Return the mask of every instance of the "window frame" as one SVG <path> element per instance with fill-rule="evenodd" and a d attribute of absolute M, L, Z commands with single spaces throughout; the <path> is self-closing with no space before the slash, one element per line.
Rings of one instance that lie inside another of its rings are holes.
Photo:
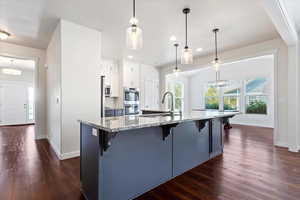
<path fill-rule="evenodd" d="M 254 115 L 252 114 L 263 115 L 268 115 L 269 111 L 270 102 L 269 101 L 269 97 L 270 95 L 268 90 L 263 92 L 248 92 L 247 94 L 247 82 L 252 79 L 253 80 L 261 78 L 265 78 L 267 82 L 266 84 L 271 84 L 270 79 L 268 76 L 256 76 L 258 77 L 243 79 L 245 80 L 231 80 L 233 81 L 237 81 L 237 87 L 235 88 L 239 89 L 239 93 L 233 94 L 225 94 L 224 88 L 217 88 L 217 96 L 206 96 L 206 92 L 207 93 L 209 88 L 212 87 L 216 88 L 217 87 L 212 86 L 208 83 L 207 83 L 202 87 L 204 88 L 203 93 L 203 100 L 204 104 L 203 106 L 205 110 L 211 110 L 213 111 L 218 110 L 222 107 L 223 111 L 239 111 L 244 113 L 245 114 Z M 266 113 L 248 113 L 247 110 L 249 104 L 248 103 L 247 98 L 250 96 L 264 96 L 267 100 L 263 101 L 266 105 Z M 227 110 L 223 107 L 225 107 L 225 98 L 228 97 L 236 97 L 237 99 L 237 106 L 236 104 L 237 109 L 235 110 Z M 207 103 L 207 98 L 217 98 L 218 100 L 218 109 L 210 109 L 206 107 Z M 234 82 L 233 82 L 229 84 L 234 84 Z"/>
<path fill-rule="evenodd" d="M 223 108 L 224 111 L 241 111 L 242 107 L 242 103 L 241 100 L 242 98 L 243 82 L 238 80 L 231 80 L 233 81 L 229 81 L 231 85 L 235 85 L 237 86 L 236 89 L 240 91 L 239 92 L 234 94 L 225 94 L 224 87 L 222 90 L 222 94 Z M 234 110 L 226 110 L 225 107 L 225 98 L 227 97 L 236 97 L 237 101 L 236 109 Z"/>
<path fill-rule="evenodd" d="M 270 81 L 268 76 L 257 76 L 259 77 L 251 78 L 247 79 L 243 81 L 243 86 L 244 84 L 243 90 L 244 88 L 244 93 L 243 97 L 244 99 L 244 114 L 251 115 L 268 115 L 269 111 L 269 94 L 265 92 L 248 92 L 247 94 L 247 81 L 249 81 L 251 79 L 266 78 L 267 84 L 271 84 L 269 83 L 268 82 Z M 247 110 L 248 104 L 247 97 L 251 97 L 249 96 L 265 96 L 266 98 L 266 103 L 265 101 L 266 107 L 266 113 L 248 113 Z"/>
<path fill-rule="evenodd" d="M 204 108 L 205 110 L 209 110 L 214 111 L 219 110 L 220 106 L 220 90 L 215 86 L 208 86 L 211 84 L 206 84 L 205 86 L 203 98 L 204 98 Z M 210 109 L 206 108 L 207 103 L 206 102 L 207 98 L 216 98 L 218 103 L 216 104 L 218 104 L 218 108 L 214 109 Z M 218 94 L 215 96 L 206 96 L 206 92 L 207 93 L 209 88 L 214 88 L 218 91 L 216 93 Z"/>
<path fill-rule="evenodd" d="M 184 111 L 184 103 L 185 105 L 184 98 L 184 94 L 185 90 L 184 83 L 182 81 L 178 80 L 169 80 L 167 84 L 168 84 L 167 86 L 167 90 L 165 91 L 169 91 L 173 93 L 174 97 L 173 101 L 174 109 L 175 111 Z M 175 86 L 177 84 L 181 85 L 181 97 L 176 97 Z M 179 99 L 181 100 L 181 110 L 180 109 L 176 109 L 176 100 Z M 171 105 L 170 106 L 169 100 L 167 106 L 169 109 Z M 170 86 L 171 88 L 168 87 Z"/>

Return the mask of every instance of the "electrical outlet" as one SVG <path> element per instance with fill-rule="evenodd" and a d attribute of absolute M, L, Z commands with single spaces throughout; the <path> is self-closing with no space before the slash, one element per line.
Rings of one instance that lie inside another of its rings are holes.
<path fill-rule="evenodd" d="M 92 130 L 92 135 L 97 137 L 98 135 L 98 130 L 94 128 Z"/>

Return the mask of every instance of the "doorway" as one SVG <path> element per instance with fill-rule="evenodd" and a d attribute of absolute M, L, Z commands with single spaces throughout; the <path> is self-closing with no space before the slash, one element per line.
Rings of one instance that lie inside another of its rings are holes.
<path fill-rule="evenodd" d="M 35 66 L 35 61 L 10 57 L 0 56 L 0 126 L 14 125 L 29 124 L 35 124 L 35 101 L 34 88 Z"/>

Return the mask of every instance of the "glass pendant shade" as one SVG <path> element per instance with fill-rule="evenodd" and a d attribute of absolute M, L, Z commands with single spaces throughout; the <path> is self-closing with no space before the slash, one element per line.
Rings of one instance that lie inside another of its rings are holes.
<path fill-rule="evenodd" d="M 130 26 L 126 31 L 126 42 L 127 48 L 131 49 L 132 50 L 137 50 L 142 48 L 143 44 L 143 34 L 142 29 L 138 27 L 138 20 L 136 17 L 136 4 L 135 0 L 133 0 L 133 16 L 130 20 Z"/>
<path fill-rule="evenodd" d="M 187 47 L 182 50 L 181 60 L 181 64 L 193 64 L 193 54 L 192 49 L 191 49 Z"/>
<path fill-rule="evenodd" d="M 221 62 L 220 61 L 215 59 L 216 60 L 212 61 L 212 64 L 215 70 L 215 71 L 219 71 L 220 70 L 220 66 Z"/>
<path fill-rule="evenodd" d="M 142 31 L 137 25 L 133 24 L 132 26 L 127 29 L 126 34 L 126 43 L 128 48 L 133 50 L 137 50 L 142 48 L 143 44 L 143 40 Z"/>
<path fill-rule="evenodd" d="M 181 72 L 181 70 L 177 68 L 176 67 L 173 71 L 173 72 L 177 78 L 179 76 L 179 72 Z"/>

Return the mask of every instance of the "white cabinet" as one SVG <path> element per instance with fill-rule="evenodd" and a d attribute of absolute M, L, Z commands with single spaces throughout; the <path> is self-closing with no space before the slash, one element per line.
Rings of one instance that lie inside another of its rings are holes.
<path fill-rule="evenodd" d="M 149 65 L 142 64 L 135 62 L 126 60 L 122 60 L 120 63 L 119 73 L 120 83 L 120 88 L 122 88 L 120 93 L 120 97 L 123 97 L 123 88 L 135 88 L 139 89 L 140 93 L 140 109 L 157 110 L 160 108 L 159 89 L 159 73 L 158 69 L 153 66 Z M 119 98 L 119 104 L 123 106 L 123 98 Z"/>
<path fill-rule="evenodd" d="M 132 88 L 140 88 L 140 68 L 139 63 L 132 62 L 124 60 L 122 66 L 123 64 L 123 87 Z"/>
<path fill-rule="evenodd" d="M 140 83 L 141 87 L 140 89 L 141 97 L 141 109 L 152 110 L 158 110 L 160 105 L 159 100 L 159 74 L 158 70 L 154 67 L 149 65 L 145 65 L 143 63 L 140 67 L 141 75 Z"/>
<path fill-rule="evenodd" d="M 105 85 L 111 87 L 111 97 L 118 97 L 120 96 L 119 83 L 119 67 L 118 62 L 113 60 L 109 60 L 103 59 L 101 65 L 102 75 L 106 76 L 105 77 Z"/>

